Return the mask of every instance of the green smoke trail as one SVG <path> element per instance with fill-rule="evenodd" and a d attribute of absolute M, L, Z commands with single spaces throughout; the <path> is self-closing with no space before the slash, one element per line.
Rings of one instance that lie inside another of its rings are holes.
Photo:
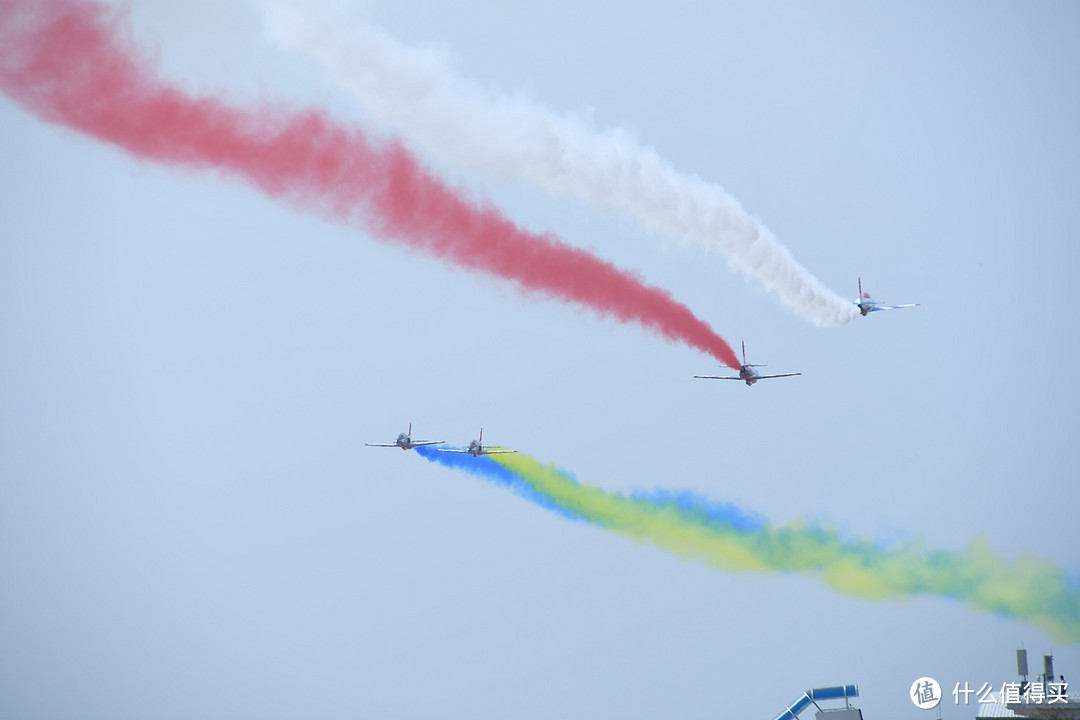
<path fill-rule="evenodd" d="M 1045 559 L 1029 556 L 1010 561 L 995 556 L 984 539 L 974 538 L 964 551 L 929 550 L 921 540 L 886 548 L 870 540 L 844 538 L 838 530 L 813 522 L 799 521 L 777 526 L 729 505 L 686 494 L 657 492 L 647 496 L 613 493 L 582 483 L 556 468 L 521 454 L 490 456 L 493 465 L 512 473 L 529 491 L 521 494 L 563 514 L 576 517 L 640 542 L 649 542 L 684 559 L 700 561 L 727 571 L 801 572 L 819 576 L 826 585 L 848 596 L 873 600 L 898 599 L 924 595 L 952 598 L 980 611 L 996 613 L 1039 626 L 1060 642 L 1080 642 L 1080 585 L 1057 566 Z M 488 474 L 478 467 L 477 474 Z"/>

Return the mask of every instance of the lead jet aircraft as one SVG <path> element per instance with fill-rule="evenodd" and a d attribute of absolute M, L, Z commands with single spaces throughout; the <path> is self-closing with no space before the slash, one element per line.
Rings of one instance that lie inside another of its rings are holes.
<path fill-rule="evenodd" d="M 482 427 L 480 431 L 479 439 L 471 441 L 467 449 L 437 448 L 437 451 L 469 454 L 475 457 L 482 455 L 510 453 L 516 453 L 516 450 L 505 449 L 500 446 L 483 446 L 482 441 Z"/>
<path fill-rule="evenodd" d="M 413 441 L 411 438 L 411 422 L 407 432 L 400 433 L 394 443 L 388 444 L 379 444 L 365 443 L 366 446 L 375 447 L 398 447 L 404 450 L 409 450 L 415 447 L 421 446 L 441 444 L 446 441 Z"/>
<path fill-rule="evenodd" d="M 743 363 L 740 368 L 738 376 L 694 376 L 695 378 L 702 379 L 741 380 L 749 387 L 759 380 L 792 376 L 801 375 L 801 372 L 769 375 L 760 375 L 752 368 L 761 367 L 765 365 L 752 365 L 746 363 L 745 350 L 745 340 L 742 343 L 742 351 Z"/>
<path fill-rule="evenodd" d="M 859 293 L 859 297 L 855 302 L 859 309 L 861 315 L 865 317 L 869 312 L 906 308 L 919 306 L 919 304 L 889 305 L 885 305 L 876 301 L 868 294 L 863 292 L 861 285 L 861 276 L 858 280 Z"/>

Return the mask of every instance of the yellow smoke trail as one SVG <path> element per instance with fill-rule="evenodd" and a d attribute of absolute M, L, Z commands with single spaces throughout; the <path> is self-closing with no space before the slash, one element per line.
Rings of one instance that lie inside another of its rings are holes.
<path fill-rule="evenodd" d="M 650 496 L 626 495 L 583 484 L 554 466 L 520 454 L 489 456 L 493 463 L 516 476 L 544 505 L 641 542 L 648 542 L 688 560 L 696 560 L 727 571 L 805 572 L 819 576 L 826 585 L 848 596 L 873 600 L 898 599 L 924 595 L 954 598 L 977 610 L 1001 614 L 1039 626 L 1061 642 L 1080 642 L 1080 587 L 1058 567 L 1044 559 L 1029 556 L 1010 561 L 995 556 L 986 541 L 976 537 L 964 551 L 928 550 L 922 540 L 888 548 L 867 539 L 846 539 L 835 529 L 803 520 L 779 526 L 751 517 L 734 507 L 683 494 L 660 493 Z"/>

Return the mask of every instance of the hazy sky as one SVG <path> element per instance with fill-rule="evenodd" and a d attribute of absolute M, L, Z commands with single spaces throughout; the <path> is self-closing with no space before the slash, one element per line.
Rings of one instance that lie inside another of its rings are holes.
<path fill-rule="evenodd" d="M 753 361 L 803 376 L 746 386 L 692 379 L 719 370 L 710 357 L 562 304 L 523 298 L 501 282 L 465 272 L 273 202 L 230 178 L 149 165 L 70 130 L 45 124 L 0 95 L 0 715 L 21 718 L 775 717 L 806 688 L 857 682 L 865 718 L 931 717 L 907 700 L 910 683 L 927 674 L 947 688 L 1015 679 L 1014 649 L 1027 646 L 1033 670 L 1052 651 L 1058 673 L 1080 677 L 1080 646 L 1060 646 L 1038 628 L 939 598 L 873 602 L 840 596 L 812 576 L 721 572 L 552 513 L 504 490 L 396 450 L 364 448 L 364 442 L 389 442 L 412 421 L 415 437 L 466 444 L 478 431 L 609 490 L 690 489 L 781 523 L 808 517 L 884 543 L 921 539 L 927 547 L 958 551 L 978 536 L 1003 558 L 1045 557 L 1080 577 L 1077 402 L 1080 188 L 1079 9 L 1074 3 L 610 3 L 370 2 L 371 17 L 402 42 L 442 46 L 462 74 L 500 92 L 522 91 L 558 112 L 588 111 L 596 128 L 624 127 L 681 170 L 723 185 L 826 285 L 854 299 L 857 276 L 879 301 L 923 303 L 918 309 L 876 314 L 835 330 L 812 327 L 715 254 L 648 233 L 633 220 L 517 182 L 499 182 L 430 158 L 442 175 L 493 201 L 529 230 L 553 232 L 668 289 Z M 338 118 L 391 132 L 306 58 L 283 54 L 267 41 L 257 9 L 245 2 L 131 2 L 135 36 L 171 79 L 244 102 L 265 97 L 330 108 Z M 947 695 L 943 718 L 975 716 Z"/>

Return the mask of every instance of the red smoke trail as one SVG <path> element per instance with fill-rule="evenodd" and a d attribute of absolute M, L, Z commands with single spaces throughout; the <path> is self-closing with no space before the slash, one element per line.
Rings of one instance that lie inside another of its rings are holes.
<path fill-rule="evenodd" d="M 65 125 L 116 145 L 139 158 L 190 167 L 215 169 L 243 178 L 268 195 L 363 228 L 386 241 L 399 242 L 455 264 L 508 279 L 524 291 L 587 306 L 601 316 L 636 322 L 667 338 L 700 349 L 733 368 L 740 365 L 729 345 L 666 291 L 646 285 L 630 273 L 547 234 L 537 235 L 518 228 L 490 204 L 479 203 L 434 177 L 400 143 L 371 137 L 361 129 L 334 122 L 325 111 L 294 109 L 278 102 L 244 110 L 215 97 L 194 97 L 158 78 L 152 62 L 139 55 L 125 28 L 126 13 L 91 2 L 72 0 L 0 0 L 0 89 L 48 122 Z"/>

